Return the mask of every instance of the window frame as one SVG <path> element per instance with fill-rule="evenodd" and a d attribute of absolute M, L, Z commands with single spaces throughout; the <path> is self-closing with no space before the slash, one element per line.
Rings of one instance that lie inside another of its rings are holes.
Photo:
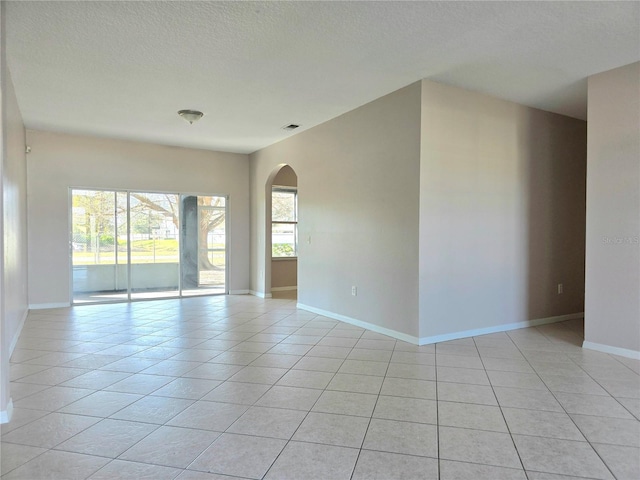
<path fill-rule="evenodd" d="M 297 187 L 292 186 L 272 185 L 271 192 L 271 260 L 278 261 L 297 260 L 298 256 L 298 191 Z M 273 249 L 273 230 L 274 225 L 294 225 L 294 251 L 295 255 L 289 256 L 274 256 Z M 294 221 L 289 221 L 273 220 L 273 193 L 277 192 L 293 194 L 294 202 Z"/>

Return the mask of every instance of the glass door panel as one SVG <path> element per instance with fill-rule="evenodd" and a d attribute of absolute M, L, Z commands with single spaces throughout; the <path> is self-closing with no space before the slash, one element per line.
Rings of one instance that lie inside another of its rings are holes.
<path fill-rule="evenodd" d="M 183 218 L 181 226 L 182 259 L 182 296 L 189 296 L 220 293 L 226 293 L 226 197 L 214 196 L 183 195 L 181 199 Z"/>
<path fill-rule="evenodd" d="M 131 192 L 129 202 L 130 240 L 130 271 L 131 281 L 130 290 L 132 299 L 163 298 L 180 295 L 179 256 L 179 196 L 175 194 L 166 194 L 135 192 Z"/>
<path fill-rule="evenodd" d="M 117 301 L 127 300 L 126 237 L 126 193 L 122 192 L 72 189 L 71 194 L 71 234 L 70 245 L 72 261 L 72 287 L 74 303 Z"/>

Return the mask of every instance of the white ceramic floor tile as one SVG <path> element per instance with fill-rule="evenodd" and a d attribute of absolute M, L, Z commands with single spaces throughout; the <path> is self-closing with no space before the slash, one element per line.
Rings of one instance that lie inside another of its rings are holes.
<path fill-rule="evenodd" d="M 0 466 L 1 468 L 0 475 L 4 475 L 10 471 L 15 469 L 43 453 L 47 451 L 45 448 L 34 447 L 30 446 L 8 443 L 2 443 L 0 446 L 0 451 L 1 459 Z"/>
<path fill-rule="evenodd" d="M 137 442 L 155 430 L 157 427 L 153 425 L 136 422 L 130 422 L 117 420 L 105 419 L 81 432 L 62 443 L 56 446 L 56 449 L 78 453 L 115 458 Z"/>
<path fill-rule="evenodd" d="M 293 440 L 298 441 L 334 445 L 348 447 L 360 448 L 369 424 L 369 419 L 361 417 L 311 412 L 304 420 L 295 433 Z"/>
<path fill-rule="evenodd" d="M 287 441 L 276 439 L 230 434 L 224 433 L 190 465 L 189 469 L 255 479 L 261 479 L 285 446 Z"/>
<path fill-rule="evenodd" d="M 109 458 L 85 455 L 75 453 L 49 450 L 23 465 L 3 476 L 3 480 L 33 480 L 48 479 L 55 480 L 59 479 L 72 480 L 82 480 L 89 477 L 93 473 L 109 462 Z"/>
<path fill-rule="evenodd" d="M 327 372 L 311 371 L 291 370 L 286 373 L 278 380 L 277 385 L 284 386 L 321 389 L 325 389 L 335 374 Z"/>
<path fill-rule="evenodd" d="M 191 405 L 194 401 L 190 400 L 169 397 L 155 396 L 146 396 L 112 415 L 111 418 L 131 421 L 136 422 L 143 422 L 157 424 L 164 424 Z"/>
<path fill-rule="evenodd" d="M 331 380 L 326 389 L 331 390 L 355 392 L 359 393 L 378 394 L 380 391 L 385 377 L 354 374 L 337 373 Z"/>
<path fill-rule="evenodd" d="M 315 480 L 350 480 L 358 455 L 358 449 L 300 442 L 289 442 L 284 450 L 277 459 L 265 477 L 266 480 L 298 480 L 302 479 Z"/>
<path fill-rule="evenodd" d="M 458 403 L 441 401 L 438 404 L 438 424 L 444 426 L 467 428 L 475 430 L 486 430 L 498 432 L 508 432 L 507 427 L 501 409 L 498 407 L 483 405 Z"/>
<path fill-rule="evenodd" d="M 364 450 L 360 454 L 352 479 L 357 480 L 381 479 L 390 480 L 438 480 L 438 461 L 432 458 Z M 458 476 L 456 480 L 461 480 Z"/>
<path fill-rule="evenodd" d="M 571 418 L 565 412 L 551 412 L 535 410 L 530 410 L 510 408 L 503 408 L 502 411 L 512 434 L 519 434 L 545 437 L 579 441 L 585 441 L 585 438 L 575 425 Z"/>
<path fill-rule="evenodd" d="M 38 392 L 14 402 L 15 407 L 37 410 L 55 411 L 95 392 L 94 390 L 89 389 L 54 386 Z"/>
<path fill-rule="evenodd" d="M 438 415 L 437 414 L 438 407 L 436 401 L 417 398 L 402 397 L 384 396 L 381 395 L 378 399 L 373 415 L 374 418 L 378 418 L 419 423 L 437 424 Z"/>
<path fill-rule="evenodd" d="M 591 445 L 586 442 L 581 442 L 530 436 L 514 435 L 513 438 L 518 449 L 518 452 L 526 470 L 582 477 L 602 479 L 612 479 L 613 477 L 605 465 L 596 453 Z"/>
<path fill-rule="evenodd" d="M 640 447 L 640 421 L 633 419 L 625 419 L 601 417 L 582 415 L 571 415 L 571 417 L 578 427 L 589 441 L 593 443 L 602 443 L 625 446 Z"/>
<path fill-rule="evenodd" d="M 636 447 L 632 447 L 600 444 L 594 443 L 592 445 L 603 461 L 618 479 L 635 479 L 640 478 L 640 449 Z"/>
<path fill-rule="evenodd" d="M 371 450 L 413 455 L 426 456 L 437 458 L 438 452 L 438 438 L 437 427 L 433 425 L 378 419 L 372 419 L 365 437 L 363 448 Z"/>
<path fill-rule="evenodd" d="M 255 405 L 267 407 L 282 408 L 309 411 L 323 392 L 317 389 L 280 386 L 274 386 L 257 401 Z"/>
<path fill-rule="evenodd" d="M 437 395 L 439 401 L 443 401 L 497 406 L 498 404 L 493 388 L 489 386 L 481 385 L 464 384 L 443 382 L 438 382 L 437 387 Z"/>
<path fill-rule="evenodd" d="M 529 480 L 563 480 L 581 478 L 639 478 L 640 416 L 640 362 L 580 348 L 584 324 L 577 320 L 420 346 L 414 345 L 296 308 L 296 292 L 283 292 L 282 298 L 264 299 L 248 296 L 200 297 L 31 311 L 11 360 L 10 373 L 15 410 L 11 424 L 2 425 L 3 478 L 177 478 L 187 480 L 229 480 L 235 478 L 349 479 L 380 478 L 463 480 L 524 480 L 523 463 Z"/>
<path fill-rule="evenodd" d="M 445 460 L 440 460 L 440 480 L 528 480 L 524 470 L 515 468 L 506 468 L 472 463 L 468 463 Z"/>
<path fill-rule="evenodd" d="M 278 408 L 260 407 L 250 407 L 237 421 L 227 429 L 228 432 L 233 433 L 257 436 L 283 439 L 287 440 L 291 438 L 294 433 L 300 425 L 307 413 L 303 411 Z"/>
<path fill-rule="evenodd" d="M 154 396 L 162 396 L 194 400 L 199 400 L 216 387 L 220 385 L 223 382 L 213 380 L 190 378 L 178 378 L 173 380 L 164 386 L 152 392 Z"/>
<path fill-rule="evenodd" d="M 249 408 L 247 406 L 225 403 L 202 401 L 198 401 L 167 422 L 168 425 L 190 428 L 203 429 L 223 432 Z"/>
<path fill-rule="evenodd" d="M 633 415 L 617 400 L 612 397 L 607 396 L 561 393 L 556 393 L 555 396 L 567 413 L 609 417 L 628 419 L 634 419 Z"/>
<path fill-rule="evenodd" d="M 92 480 L 131 480 L 145 479 L 154 480 L 173 480 L 181 471 L 178 469 L 156 465 L 118 460 L 113 460 L 89 478 Z"/>
<path fill-rule="evenodd" d="M 54 412 L 16 429 L 8 433 L 2 437 L 3 442 L 15 443 L 45 448 L 52 448 L 57 445 L 98 422 L 99 418 L 84 416 L 56 413 Z"/>
<path fill-rule="evenodd" d="M 138 373 L 130 376 L 103 389 L 106 391 L 110 391 L 145 395 L 155 391 L 174 380 L 174 377 L 151 374 Z"/>
<path fill-rule="evenodd" d="M 60 410 L 63 413 L 68 413 L 80 415 L 87 415 L 101 417 L 106 417 L 111 415 L 140 399 L 142 395 L 114 392 L 98 391 L 68 405 Z"/>
<path fill-rule="evenodd" d="M 440 458 L 450 460 L 511 468 L 521 468 L 521 464 L 517 453 L 510 435 L 505 433 L 492 432 L 449 427 L 439 427 L 440 449 Z"/>
<path fill-rule="evenodd" d="M 329 391 L 324 391 L 312 409 L 312 411 L 369 417 L 372 415 L 377 399 L 376 395 L 365 394 L 349 392 Z"/>
<path fill-rule="evenodd" d="M 120 459 L 179 468 L 185 468 L 219 437 L 219 433 L 210 431 L 166 426 L 162 426 L 120 455 Z"/>

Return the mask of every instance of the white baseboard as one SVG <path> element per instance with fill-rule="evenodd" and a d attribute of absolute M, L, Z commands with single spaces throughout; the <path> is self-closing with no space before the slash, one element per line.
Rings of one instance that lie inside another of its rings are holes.
<path fill-rule="evenodd" d="M 290 291 L 297 290 L 297 286 L 285 286 L 281 287 L 272 287 L 271 290 L 272 292 L 285 291 Z"/>
<path fill-rule="evenodd" d="M 246 295 L 250 294 L 250 290 L 246 289 L 248 290 L 231 290 L 229 291 L 229 295 Z"/>
<path fill-rule="evenodd" d="M 272 298 L 272 293 L 266 294 L 263 292 L 259 292 L 251 290 L 250 289 L 249 294 L 256 296 L 260 298 Z"/>
<path fill-rule="evenodd" d="M 418 337 L 413 336 L 400 332 L 373 324 L 355 319 L 350 317 L 298 303 L 297 303 L 296 307 L 304 310 L 347 323 L 378 333 L 407 342 L 414 344 L 418 344 Z"/>
<path fill-rule="evenodd" d="M 28 311 L 27 309 L 24 313 L 17 330 L 11 342 L 9 350 L 9 358 L 10 358 L 14 351 L 16 346 L 28 315 Z"/>
<path fill-rule="evenodd" d="M 640 360 L 640 351 L 611 346 L 587 341 L 584 341 L 582 347 L 588 349 L 593 350 L 624 357 Z"/>
<path fill-rule="evenodd" d="M 70 307 L 72 305 L 68 302 L 65 302 L 61 303 L 49 303 L 33 304 L 29 304 L 29 309 L 32 310 L 49 309 Z"/>
<path fill-rule="evenodd" d="M 418 345 L 423 345 L 476 336 L 499 332 L 531 327 L 575 319 L 583 318 L 584 314 L 583 312 L 558 316 L 549 317 L 521 322 L 499 325 L 491 327 L 458 332 L 429 337 L 424 337 L 420 338 L 390 329 L 339 314 L 303 304 L 298 303 L 296 307 L 304 310 L 357 326 L 401 340 L 410 343 Z"/>
<path fill-rule="evenodd" d="M 10 422 L 13 411 L 13 404 L 12 399 L 9 399 L 9 401 L 5 410 L 0 411 L 0 424 L 3 424 L 8 423 Z"/>
<path fill-rule="evenodd" d="M 585 312 L 576 313 L 530 320 L 508 324 L 502 324 L 490 327 L 457 332 L 427 337 L 421 337 L 419 340 L 419 345 L 424 345 L 477 336 L 513 330 L 532 327 L 576 319 L 583 318 Z"/>

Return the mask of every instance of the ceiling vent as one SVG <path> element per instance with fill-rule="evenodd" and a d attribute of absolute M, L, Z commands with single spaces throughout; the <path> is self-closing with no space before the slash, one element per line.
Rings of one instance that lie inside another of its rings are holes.
<path fill-rule="evenodd" d="M 300 127 L 300 125 L 294 124 L 290 124 L 282 127 L 283 130 L 291 131 L 296 129 Z"/>

